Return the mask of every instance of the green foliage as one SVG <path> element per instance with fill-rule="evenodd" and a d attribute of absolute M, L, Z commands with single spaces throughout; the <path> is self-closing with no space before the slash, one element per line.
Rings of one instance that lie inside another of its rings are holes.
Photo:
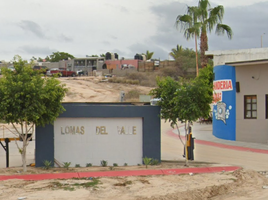
<path fill-rule="evenodd" d="M 81 168 L 80 164 L 76 164 L 75 167 L 79 168 L 80 166 Z"/>
<path fill-rule="evenodd" d="M 159 163 L 160 162 L 156 159 L 152 159 L 151 161 L 151 165 L 158 165 Z"/>
<path fill-rule="evenodd" d="M 110 166 L 109 168 L 111 171 L 116 169 L 115 168 L 114 166 Z"/>
<path fill-rule="evenodd" d="M 69 169 L 70 164 L 71 166 L 71 162 L 63 162 L 64 166 L 64 169 L 65 167 L 68 171 Z"/>
<path fill-rule="evenodd" d="M 181 68 L 183 73 L 183 75 L 185 75 L 188 69 L 192 68 L 196 69 L 196 54 L 194 50 L 187 48 L 183 48 L 182 46 L 178 45 L 177 44 L 177 48 L 173 48 L 171 52 L 169 54 L 176 62 L 176 66 Z M 200 57 L 200 53 L 198 52 L 197 51 L 198 61 L 199 61 L 198 66 L 200 66 L 201 65 L 199 57 Z"/>
<path fill-rule="evenodd" d="M 118 167 L 118 164 L 117 163 L 113 163 L 113 164 L 114 167 Z"/>
<path fill-rule="evenodd" d="M 44 167 L 43 168 L 47 170 L 51 168 L 52 162 L 52 161 L 45 160 L 44 162 L 43 160 Z"/>
<path fill-rule="evenodd" d="M 146 166 L 147 169 L 148 165 L 150 165 L 152 160 L 152 158 L 144 157 L 143 160 L 143 162 Z"/>
<path fill-rule="evenodd" d="M 195 80 L 197 83 L 198 84 L 204 85 L 211 89 L 209 92 L 210 92 L 212 96 L 213 94 L 213 68 L 212 66 L 208 64 L 206 68 L 200 69 L 199 74 L 199 75 Z"/>
<path fill-rule="evenodd" d="M 92 167 L 93 166 L 92 163 L 88 163 L 87 162 L 86 167 Z"/>
<path fill-rule="evenodd" d="M 73 178 L 76 180 L 89 180 L 91 181 L 86 181 L 82 183 L 67 184 L 59 183 L 61 182 L 56 182 L 50 183 L 53 185 L 53 189 L 61 189 L 69 191 L 74 191 L 76 187 L 77 188 L 81 188 L 79 187 L 88 188 L 96 188 L 99 183 L 100 185 L 100 183 L 99 179 L 95 178 L 91 178 L 91 177 L 89 178 L 78 178 L 80 179 Z"/>
<path fill-rule="evenodd" d="M 170 123 L 171 121 L 171 125 L 173 128 L 176 123 L 178 118 L 178 113 L 175 112 L 176 102 L 172 100 L 175 96 L 174 94 L 180 86 L 179 82 L 175 81 L 170 77 L 166 77 L 164 78 L 157 78 L 157 83 L 158 87 L 150 91 L 150 95 L 151 95 L 155 98 L 159 98 L 162 100 L 158 102 L 158 105 L 161 106 L 161 117 L 167 121 L 168 119 Z"/>
<path fill-rule="evenodd" d="M 103 160 L 101 162 L 101 166 L 103 167 L 107 167 L 108 163 L 107 161 Z"/>
<path fill-rule="evenodd" d="M 68 53 L 64 52 L 61 52 L 57 51 L 59 52 L 54 52 L 49 56 L 48 56 L 44 59 L 47 61 L 54 62 L 58 62 L 62 60 L 68 60 L 69 58 L 72 59 L 74 58 L 74 56 Z"/>
<path fill-rule="evenodd" d="M 53 123 L 60 113 L 64 111 L 64 109 L 61 103 L 62 100 L 65 95 L 66 89 L 64 85 L 61 85 L 59 81 L 53 78 L 42 78 L 40 74 L 32 69 L 30 65 L 25 61 L 20 58 L 22 57 L 16 56 L 14 63 L 15 71 L 11 71 L 7 69 L 2 69 L 3 76 L 0 80 L 0 118 L 4 120 L 8 123 L 15 123 L 22 124 L 22 122 L 26 122 L 26 124 L 32 123 L 38 126 L 43 126 L 46 124 Z"/>
<path fill-rule="evenodd" d="M 144 55 L 146 56 L 146 60 L 148 60 L 152 59 L 154 52 L 149 52 L 148 49 Z"/>
<path fill-rule="evenodd" d="M 124 163 L 124 166 L 128 166 L 128 164 L 126 163 Z"/>
<path fill-rule="evenodd" d="M 212 101 L 212 91 L 213 89 L 210 84 L 210 79 L 208 82 L 206 78 L 211 76 L 211 68 L 201 71 L 201 76 L 193 80 L 188 81 L 182 80 L 178 82 L 169 77 L 163 78 L 157 80 L 158 87 L 154 89 L 150 92 L 155 98 L 159 98 L 162 100 L 157 103 L 161 106 L 161 117 L 167 121 L 168 120 L 173 128 L 177 124 L 177 120 L 183 122 L 187 121 L 192 122 L 196 120 L 201 117 L 205 117 L 209 115 L 210 109 L 210 105 L 209 105 Z"/>
<path fill-rule="evenodd" d="M 139 98 L 140 93 L 141 94 L 139 90 L 135 89 L 128 91 L 125 96 L 125 99 L 130 99 Z"/>

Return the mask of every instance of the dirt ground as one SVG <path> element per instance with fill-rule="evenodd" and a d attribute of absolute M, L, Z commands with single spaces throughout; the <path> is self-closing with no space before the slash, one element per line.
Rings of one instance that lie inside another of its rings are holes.
<path fill-rule="evenodd" d="M 26 199 L 41 200 L 45 199 L 58 200 L 65 199 L 69 200 L 74 199 L 84 200 L 91 199 L 101 199 L 105 200 L 116 199 L 143 200 L 174 200 L 181 199 L 194 200 L 207 199 L 218 200 L 229 199 L 236 200 L 263 199 L 268 199 L 268 172 L 259 172 L 251 170 L 240 169 L 234 172 L 225 172 L 206 174 L 191 174 L 177 175 L 155 176 L 123 177 L 107 178 L 89 178 L 62 180 L 54 180 L 32 181 L 14 180 L 0 181 L 0 199 L 10 200 L 13 199 Z M 127 92 L 134 89 L 137 89 L 146 95 L 152 88 L 133 85 L 126 85 L 104 82 L 100 82 L 100 78 L 92 77 L 78 77 L 76 78 L 59 78 L 69 90 L 64 100 L 66 102 L 118 102 L 120 91 Z M 38 168 L 28 167 L 28 173 L 32 174 L 41 173 L 55 173 L 81 171 L 125 170 L 140 170 L 146 168 L 143 166 L 129 166 L 125 167 L 117 167 L 113 168 L 107 167 L 72 168 L 68 170 L 61 168 L 54 168 L 47 170 Z M 177 162 L 164 162 L 160 165 L 154 166 L 149 166 L 149 169 L 156 169 L 179 168 L 185 167 L 183 162 L 175 161 Z M 0 175 L 23 174 L 21 166 L 16 168 L 0 169 Z M 189 167 L 217 166 L 217 164 L 192 162 Z"/>

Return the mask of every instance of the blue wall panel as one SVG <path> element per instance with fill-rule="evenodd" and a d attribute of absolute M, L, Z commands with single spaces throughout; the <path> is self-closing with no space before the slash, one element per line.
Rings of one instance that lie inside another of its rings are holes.
<path fill-rule="evenodd" d="M 236 80 L 235 67 L 226 65 L 219 66 L 215 66 L 214 69 L 215 78 L 214 79 L 214 98 L 217 97 L 215 100 L 219 102 L 214 102 L 213 109 L 213 135 L 219 138 L 229 140 L 236 140 Z"/>
<path fill-rule="evenodd" d="M 63 107 L 67 110 L 58 117 L 73 118 L 99 118 L 119 118 L 123 117 L 128 118 L 139 117 L 143 118 L 143 157 L 148 157 L 156 159 L 161 161 L 161 131 L 160 110 L 160 106 L 153 106 L 147 105 L 137 106 L 127 103 L 63 103 Z M 44 127 L 36 127 L 36 167 L 44 166 L 43 161 L 46 160 L 54 162 L 54 125 L 47 125 Z"/>

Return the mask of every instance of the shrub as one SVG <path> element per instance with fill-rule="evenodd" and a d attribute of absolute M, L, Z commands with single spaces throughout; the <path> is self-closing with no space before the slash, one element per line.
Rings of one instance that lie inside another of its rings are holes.
<path fill-rule="evenodd" d="M 93 166 L 92 163 L 88 163 L 87 162 L 86 167 L 92 167 Z"/>
<path fill-rule="evenodd" d="M 118 164 L 117 163 L 113 163 L 113 164 L 114 167 L 118 167 Z"/>
<path fill-rule="evenodd" d="M 151 161 L 151 165 L 158 165 L 159 163 L 160 162 L 156 159 L 152 159 Z"/>
<path fill-rule="evenodd" d="M 108 163 L 107 161 L 103 160 L 101 162 L 101 166 L 103 167 L 107 167 Z"/>
<path fill-rule="evenodd" d="M 80 164 L 76 164 L 75 167 L 81 167 Z"/>
<path fill-rule="evenodd" d="M 70 164 L 71 166 L 71 162 L 63 162 L 64 166 L 64 169 L 65 167 L 68 171 Z"/>
<path fill-rule="evenodd" d="M 150 166 L 152 159 L 153 158 L 149 158 L 145 157 L 144 156 L 143 161 L 146 166 L 147 169 L 149 164 Z"/>
<path fill-rule="evenodd" d="M 51 166 L 52 162 L 47 160 L 43 161 L 44 166 L 45 164 L 44 169 L 49 170 L 47 169 L 51 168 Z"/>

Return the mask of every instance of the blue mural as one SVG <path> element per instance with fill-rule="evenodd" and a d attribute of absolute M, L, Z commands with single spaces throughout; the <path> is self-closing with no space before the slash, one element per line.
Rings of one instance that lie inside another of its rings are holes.
<path fill-rule="evenodd" d="M 215 75 L 213 86 L 214 91 L 213 94 L 213 135 L 219 138 L 229 140 L 236 140 L 236 84 L 236 80 L 235 67 L 226 65 L 222 65 L 220 66 L 215 66 L 213 70 Z"/>

